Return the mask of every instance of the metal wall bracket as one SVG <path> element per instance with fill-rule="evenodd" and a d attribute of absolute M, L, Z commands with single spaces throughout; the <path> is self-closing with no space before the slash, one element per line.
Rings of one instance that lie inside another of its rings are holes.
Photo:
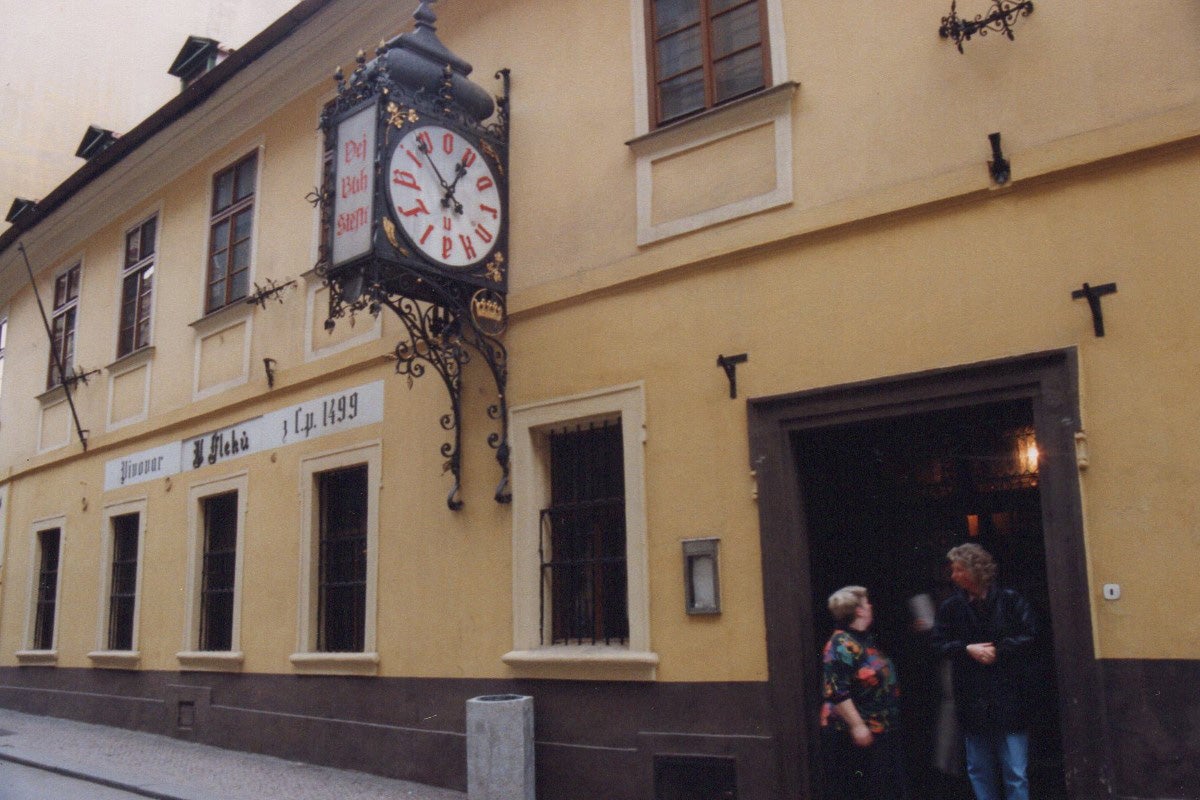
<path fill-rule="evenodd" d="M 729 382 L 731 399 L 736 399 L 737 395 L 736 366 L 748 361 L 748 354 L 743 353 L 731 356 L 719 355 L 717 359 L 717 365 L 723 369 Z"/>
<path fill-rule="evenodd" d="M 1095 335 L 1103 338 L 1105 332 L 1101 299 L 1104 296 L 1117 293 L 1117 286 L 1114 282 L 1098 286 L 1092 286 L 1085 282 L 1081 288 L 1072 292 L 1072 299 L 1086 298 L 1091 311 Z"/>

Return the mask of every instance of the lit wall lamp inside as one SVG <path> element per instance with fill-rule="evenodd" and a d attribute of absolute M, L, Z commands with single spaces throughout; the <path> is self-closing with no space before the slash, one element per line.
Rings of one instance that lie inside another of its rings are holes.
<path fill-rule="evenodd" d="M 685 587 L 685 606 L 687 614 L 717 614 L 721 612 L 720 603 L 718 549 L 719 539 L 713 538 L 683 540 L 683 552 Z"/>

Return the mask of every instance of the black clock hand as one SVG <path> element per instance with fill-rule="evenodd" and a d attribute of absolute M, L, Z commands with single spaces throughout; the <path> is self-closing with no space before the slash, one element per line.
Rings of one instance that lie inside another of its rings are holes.
<path fill-rule="evenodd" d="M 454 192 L 457 184 L 462 177 L 466 174 L 467 167 L 461 162 L 455 164 L 455 177 L 452 183 L 446 186 L 444 182 L 445 192 L 442 202 L 443 208 L 450 208 L 452 202 L 454 213 L 461 215 L 463 212 L 463 206 L 454 196 Z"/>
<path fill-rule="evenodd" d="M 432 156 L 431 150 L 427 146 L 424 141 L 418 141 L 418 150 L 426 156 L 436 175 L 443 190 L 447 191 L 451 191 L 452 187 L 447 183 L 441 175 L 439 170 Z M 447 205 L 445 199 L 443 199 L 443 206 Z"/>

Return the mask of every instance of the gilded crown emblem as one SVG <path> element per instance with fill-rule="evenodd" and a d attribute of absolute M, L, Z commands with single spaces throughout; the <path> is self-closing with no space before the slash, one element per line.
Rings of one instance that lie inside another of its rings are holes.
<path fill-rule="evenodd" d="M 491 335 L 498 335 L 504 331 L 507 321 L 507 314 L 503 296 L 493 290 L 483 289 L 473 295 L 471 302 L 471 313 L 476 326 L 485 333 Z"/>

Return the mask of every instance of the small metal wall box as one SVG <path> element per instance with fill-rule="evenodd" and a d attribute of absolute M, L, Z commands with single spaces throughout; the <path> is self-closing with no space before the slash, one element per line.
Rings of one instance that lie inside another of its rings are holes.
<path fill-rule="evenodd" d="M 719 580 L 718 545 L 719 538 L 702 538 L 682 541 L 685 585 L 685 609 L 688 614 L 717 614 L 721 612 Z"/>

